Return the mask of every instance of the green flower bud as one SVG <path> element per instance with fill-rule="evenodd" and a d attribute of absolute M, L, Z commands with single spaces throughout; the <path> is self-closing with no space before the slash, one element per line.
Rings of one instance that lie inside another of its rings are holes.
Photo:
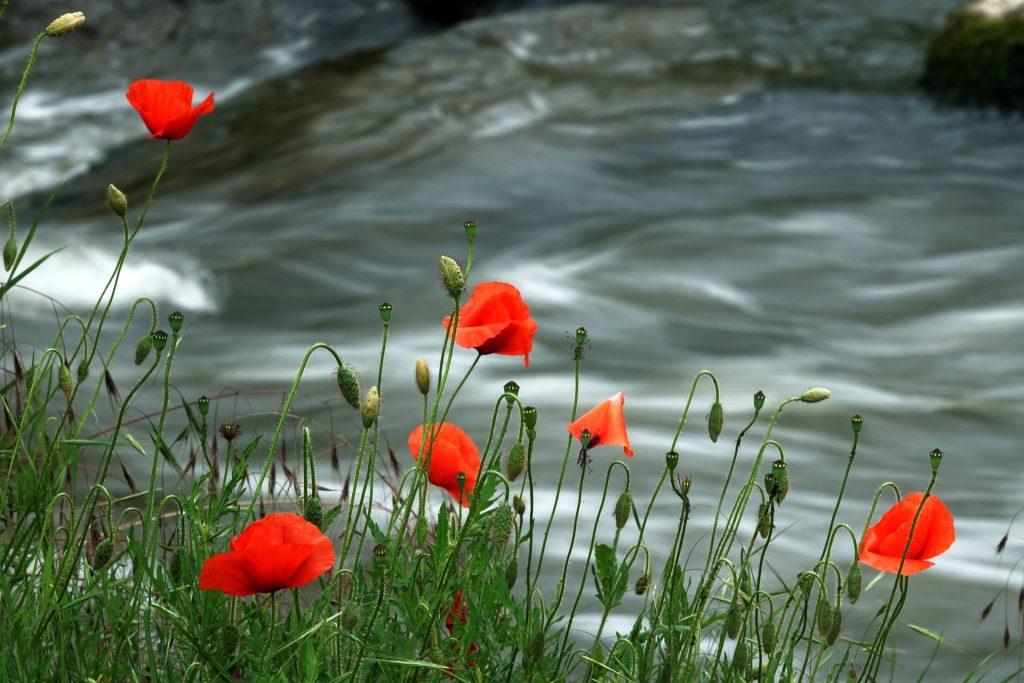
<path fill-rule="evenodd" d="M 113 540 L 110 538 L 106 538 L 97 545 L 93 558 L 92 568 L 97 571 L 103 569 L 109 562 L 113 556 L 114 548 Z"/>
<path fill-rule="evenodd" d="M 492 513 L 490 521 L 490 538 L 493 547 L 499 550 L 504 548 L 508 541 L 514 528 L 514 520 L 512 508 L 507 503 L 501 505 Z"/>
<path fill-rule="evenodd" d="M 856 559 L 852 564 L 848 572 L 846 582 L 848 598 L 851 604 L 856 603 L 860 596 L 862 588 L 862 573 Z"/>
<path fill-rule="evenodd" d="M 862 427 L 863 422 L 863 418 L 859 415 L 854 415 L 851 419 L 851 426 L 854 433 L 857 434 L 859 433 Z"/>
<path fill-rule="evenodd" d="M 510 591 L 514 586 L 518 577 L 518 563 L 517 558 L 513 556 L 505 566 L 505 578 L 507 587 Z"/>
<path fill-rule="evenodd" d="M 142 364 L 148 356 L 153 346 L 153 339 L 151 335 L 146 335 L 137 343 L 135 354 L 135 363 L 137 366 Z"/>
<path fill-rule="evenodd" d="M 753 401 L 755 411 L 759 411 L 763 408 L 766 397 L 762 391 L 758 391 L 754 394 Z"/>
<path fill-rule="evenodd" d="M 531 662 L 537 662 L 543 658 L 546 644 L 545 639 L 545 633 L 538 630 L 532 634 L 529 643 L 529 655 Z"/>
<path fill-rule="evenodd" d="M 173 583 L 180 586 L 185 575 L 185 565 L 188 560 L 182 547 L 176 548 L 171 557 L 168 569 L 170 577 Z"/>
<path fill-rule="evenodd" d="M 586 342 L 588 337 L 588 333 L 587 329 L 582 326 L 576 329 L 575 336 L 575 341 L 577 346 L 583 346 Z"/>
<path fill-rule="evenodd" d="M 842 629 L 842 615 L 838 604 L 833 611 L 832 609 L 830 628 L 825 640 L 828 645 L 834 644 L 838 638 Z"/>
<path fill-rule="evenodd" d="M 418 389 L 423 396 L 428 396 L 430 385 L 430 375 L 429 368 L 425 359 L 421 358 L 416 360 L 415 369 L 415 381 Z"/>
<path fill-rule="evenodd" d="M 768 471 L 764 476 L 764 489 L 769 498 L 774 499 L 778 488 L 773 472 Z"/>
<path fill-rule="evenodd" d="M 743 623 L 743 616 L 737 596 L 734 595 L 733 599 L 726 613 L 724 622 L 726 634 L 730 639 L 735 639 L 739 636 Z"/>
<path fill-rule="evenodd" d="M 439 260 L 439 265 L 441 280 L 447 292 L 453 299 L 457 299 L 463 291 L 465 286 L 465 280 L 463 272 L 459 265 L 455 260 L 448 256 L 442 255 Z"/>
<path fill-rule="evenodd" d="M 537 409 L 532 406 L 527 406 L 523 408 L 523 420 L 527 429 L 532 430 L 536 428 L 537 420 Z"/>
<path fill-rule="evenodd" d="M 761 647 L 766 654 L 771 654 L 774 650 L 776 643 L 776 630 L 774 622 L 770 620 L 765 620 L 762 627 L 761 638 Z"/>
<path fill-rule="evenodd" d="M 650 579 L 648 575 L 644 572 L 636 581 L 634 589 L 636 595 L 641 596 L 645 594 L 649 587 Z"/>
<path fill-rule="evenodd" d="M 744 639 L 738 641 L 734 650 L 732 659 L 734 667 L 740 675 L 742 680 L 746 679 L 746 673 L 749 663 L 747 648 Z"/>
<path fill-rule="evenodd" d="M 204 417 L 208 415 L 210 400 L 207 396 L 203 395 L 197 401 L 198 407 L 201 414 Z"/>
<path fill-rule="evenodd" d="M 832 629 L 833 619 L 833 611 L 829 602 L 823 592 L 820 596 L 817 611 L 817 622 L 819 633 L 822 638 L 827 638 Z"/>
<path fill-rule="evenodd" d="M 353 603 L 347 603 L 342 611 L 342 615 L 340 621 L 343 628 L 350 632 L 355 630 L 359 623 L 359 619 L 358 606 Z"/>
<path fill-rule="evenodd" d="M 380 404 L 379 391 L 375 385 L 369 389 L 364 399 L 361 411 L 362 423 L 365 429 L 369 429 L 376 421 L 378 417 Z"/>
<path fill-rule="evenodd" d="M 385 302 L 379 305 L 378 309 L 381 320 L 386 324 L 390 321 L 392 313 L 393 308 L 391 304 Z"/>
<path fill-rule="evenodd" d="M 767 539 L 771 531 L 772 525 L 770 503 L 761 503 L 759 506 L 757 528 L 758 534 L 763 538 Z"/>
<path fill-rule="evenodd" d="M 796 587 L 800 594 L 807 594 L 810 590 L 814 582 L 814 578 L 815 574 L 812 572 L 803 572 L 798 575 Z"/>
<path fill-rule="evenodd" d="M 708 418 L 708 432 L 712 442 L 717 442 L 722 430 L 724 422 L 724 410 L 722 404 L 716 400 L 712 406 Z"/>
<path fill-rule="evenodd" d="M 109 184 L 107 190 L 106 197 L 109 208 L 116 214 L 121 217 L 125 217 L 128 207 L 126 195 L 118 188 L 114 184 Z"/>
<path fill-rule="evenodd" d="M 509 482 L 514 482 L 522 472 L 525 465 L 525 448 L 522 442 L 516 442 L 511 448 L 507 460 L 506 470 Z"/>
<path fill-rule="evenodd" d="M 514 510 L 520 517 L 524 514 L 526 510 L 526 506 L 525 502 L 521 496 L 516 493 L 513 497 L 513 506 Z"/>
<path fill-rule="evenodd" d="M 69 368 L 64 363 L 60 363 L 58 370 L 58 385 L 68 400 L 70 400 L 73 392 L 73 383 Z"/>
<path fill-rule="evenodd" d="M 799 400 L 805 403 L 815 403 L 824 401 L 831 397 L 831 391 L 825 388 L 819 387 L 815 387 L 807 390 L 800 395 Z"/>
<path fill-rule="evenodd" d="M 153 346 L 159 354 L 164 349 L 169 338 L 167 333 L 162 330 L 156 330 L 151 334 Z"/>
<path fill-rule="evenodd" d="M 12 236 L 6 241 L 3 251 L 3 261 L 5 271 L 10 271 L 13 267 L 18 255 L 18 245 L 16 239 Z"/>
<path fill-rule="evenodd" d="M 61 15 L 50 23 L 45 30 L 46 35 L 53 38 L 62 36 L 75 30 L 85 23 L 85 16 L 83 12 L 79 11 Z"/>
<path fill-rule="evenodd" d="M 475 239 L 478 227 L 477 221 L 473 220 L 466 220 L 463 225 L 465 232 L 470 243 L 472 243 Z"/>
<path fill-rule="evenodd" d="M 666 466 L 670 472 L 674 472 L 678 464 L 679 460 L 679 453 L 672 451 L 670 451 L 665 454 L 665 458 Z"/>
<path fill-rule="evenodd" d="M 360 410 L 360 400 L 361 390 L 358 378 L 350 366 L 342 363 L 337 370 L 336 380 L 340 391 L 344 399 L 356 410 Z"/>
<path fill-rule="evenodd" d="M 616 502 L 614 509 L 614 518 L 617 529 L 622 529 L 629 520 L 632 510 L 632 502 L 631 495 L 628 489 L 622 492 Z"/>
<path fill-rule="evenodd" d="M 76 370 L 76 375 L 78 383 L 81 384 L 88 378 L 90 367 L 87 359 L 82 359 L 79 363 Z"/>
<path fill-rule="evenodd" d="M 931 468 L 933 472 L 937 472 L 941 464 L 943 453 L 940 449 L 936 448 L 930 452 L 930 460 Z"/>
<path fill-rule="evenodd" d="M 789 478 L 786 464 L 783 460 L 779 459 L 772 464 L 772 473 L 776 487 L 774 497 L 778 503 L 782 503 L 789 491 Z"/>
<path fill-rule="evenodd" d="M 321 502 L 316 496 L 311 496 L 306 499 L 304 507 L 304 519 L 320 529 L 322 527 L 324 515 Z"/>

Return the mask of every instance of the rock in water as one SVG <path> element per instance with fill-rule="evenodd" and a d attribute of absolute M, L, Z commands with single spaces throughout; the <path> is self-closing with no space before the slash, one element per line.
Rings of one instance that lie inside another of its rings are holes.
<path fill-rule="evenodd" d="M 950 14 L 943 26 L 930 42 L 927 52 L 925 70 L 921 80 L 922 87 L 939 100 L 954 104 L 977 106 L 991 106 L 1010 111 L 1024 111 L 1024 0 L 979 0 Z"/>

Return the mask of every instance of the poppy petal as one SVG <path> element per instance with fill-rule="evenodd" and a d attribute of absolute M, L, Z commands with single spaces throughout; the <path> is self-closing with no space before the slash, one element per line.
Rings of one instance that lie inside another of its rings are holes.
<path fill-rule="evenodd" d="M 243 596 L 255 594 L 259 591 L 254 585 L 245 569 L 245 560 L 238 553 L 226 552 L 211 556 L 204 564 L 199 579 L 199 588 L 203 590 L 210 590 L 215 589 L 234 596 Z"/>
<path fill-rule="evenodd" d="M 632 457 L 634 453 L 628 439 L 623 409 L 624 403 L 624 395 L 622 391 L 602 402 L 572 423 L 567 425 L 567 429 L 575 438 L 580 438 L 584 429 L 590 433 L 592 441 L 596 438 L 595 446 L 606 445 L 622 445 L 625 455 Z"/>

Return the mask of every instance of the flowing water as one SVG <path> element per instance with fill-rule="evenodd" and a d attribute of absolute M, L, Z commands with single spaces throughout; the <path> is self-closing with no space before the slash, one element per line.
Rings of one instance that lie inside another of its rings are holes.
<path fill-rule="evenodd" d="M 242 429 L 262 431 L 309 344 L 327 340 L 372 384 L 379 350 L 379 302 L 395 306 L 383 384 L 384 432 L 404 465 L 406 436 L 420 414 L 411 368 L 416 357 L 436 358 L 448 303 L 435 279 L 438 254 L 464 258 L 463 219 L 480 221 L 472 281 L 504 280 L 519 286 L 539 326 L 528 370 L 517 358 L 485 357 L 456 402 L 456 419 L 482 443 L 494 400 L 506 380 L 518 381 L 524 401 L 540 409 L 539 501 L 550 506 L 570 420 L 572 373 L 570 330 L 586 325 L 592 340 L 582 365 L 581 410 L 622 389 L 634 448 L 632 491 L 639 504 L 653 491 L 695 372 L 710 367 L 722 382 L 727 427 L 718 445 L 708 441 L 703 420 L 712 397 L 702 385 L 680 442 L 680 471 L 693 477 L 692 542 L 707 532 L 737 432 L 750 416 L 752 393 L 764 389 L 769 406 L 814 384 L 832 389 L 830 402 L 787 407 L 774 434 L 786 450 L 793 490 L 780 510 L 772 566 L 787 581 L 816 561 L 850 448 L 850 415 L 865 417 L 860 448 L 839 519 L 861 530 L 876 486 L 889 479 L 911 492 L 927 485 L 931 448 L 946 452 L 936 491 L 956 516 L 958 541 L 914 581 L 904 620 L 946 635 L 926 680 L 962 680 L 980 658 L 1001 645 L 1005 610 L 1019 643 L 1018 567 L 1006 598 L 983 623 L 979 612 L 1002 588 L 1024 546 L 1019 526 L 1000 560 L 993 551 L 1012 514 L 1024 505 L 1020 431 L 1024 416 L 1023 148 L 1020 118 L 938 107 L 913 89 L 926 40 L 955 2 L 941 0 L 732 2 L 538 6 L 428 34 L 392 3 L 360 19 L 359 42 L 279 39 L 246 63 L 208 66 L 181 57 L 155 70 L 160 77 L 193 77 L 200 95 L 217 90 L 217 110 L 173 149 L 170 171 L 125 271 L 122 305 L 145 293 L 188 317 L 174 379 L 183 396 L 274 389 L 219 401 L 219 417 L 251 413 Z M 86 56 L 73 84 L 41 66 L 0 169 L 2 196 L 18 196 L 23 225 L 43 192 L 72 177 L 42 226 L 39 249 L 71 244 L 34 278 L 33 286 L 77 312 L 88 309 L 115 261 L 120 231 L 101 200 L 107 182 L 119 184 L 138 207 L 161 153 L 121 98 L 126 83 L 143 75 L 124 63 L 90 63 Z M 337 400 L 327 359 L 314 358 L 295 409 L 354 441 L 358 420 Z M 55 312 L 49 299 L 20 291 L 5 312 L 23 352 L 48 346 Z M 892 640 L 902 651 L 893 679 L 914 681 L 931 655 L 933 641 L 904 628 Z M 677 508 L 663 495 L 653 515 L 651 547 L 659 568 L 676 522 Z M 599 448 L 581 511 L 586 536 L 596 515 L 605 464 L 620 454 Z M 888 579 L 847 612 L 846 637 L 860 638 Z M 4 84 L 12 86 L 27 45 L 0 45 Z M 573 493 L 560 502 L 555 546 L 568 541 Z M 579 629 L 595 629 L 600 610 L 587 587 Z M 125 357 L 113 372 L 126 385 L 138 374 Z M 610 512 L 603 513 L 597 538 L 612 535 Z M 837 542 L 841 567 L 852 557 L 848 541 Z M 613 616 L 608 631 L 629 629 L 631 621 Z M 760 430 L 739 461 L 749 468 Z M 458 373 L 469 366 L 473 353 L 459 352 Z M 40 63 L 63 58 L 50 44 Z M 315 438 L 327 450 L 326 426 Z M 1016 654 L 999 671 L 1013 671 Z"/>

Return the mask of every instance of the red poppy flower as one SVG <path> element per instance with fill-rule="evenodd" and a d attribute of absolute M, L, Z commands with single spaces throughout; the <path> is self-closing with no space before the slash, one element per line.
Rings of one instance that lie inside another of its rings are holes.
<path fill-rule="evenodd" d="M 948 509 L 936 495 L 930 495 L 925 501 L 914 527 L 913 539 L 907 551 L 907 544 L 911 528 L 924 494 L 916 492 L 909 494 L 890 508 L 875 525 L 868 529 L 861 543 L 859 561 L 881 571 L 897 573 L 905 549 L 907 553 L 900 574 L 906 576 L 914 574 L 934 565 L 928 559 L 945 552 L 955 540 L 954 521 Z"/>
<path fill-rule="evenodd" d="M 276 513 L 252 523 L 238 536 L 230 541 L 230 551 L 212 556 L 204 564 L 199 580 L 199 587 L 204 590 L 217 589 L 235 597 L 299 587 L 317 578 L 334 566 L 335 555 L 332 543 L 317 527 L 296 514 Z"/>
<path fill-rule="evenodd" d="M 428 477 L 430 483 L 445 489 L 464 507 L 468 507 L 470 494 L 473 492 L 478 471 L 480 467 L 480 459 L 478 449 L 467 434 L 461 428 L 449 423 L 434 426 L 434 437 Z M 421 452 L 424 433 L 423 425 L 419 425 L 409 436 L 408 442 L 409 449 L 415 459 Z M 461 498 L 457 475 L 461 472 L 467 477 Z"/>
<path fill-rule="evenodd" d="M 601 445 L 622 445 L 625 455 L 633 458 L 633 451 L 629 443 L 623 411 L 624 394 L 620 392 L 599 404 L 575 421 L 567 426 L 567 430 L 577 438 L 581 438 L 582 431 L 587 430 L 591 434 L 588 449 Z"/>
<path fill-rule="evenodd" d="M 212 93 L 196 107 L 192 107 L 193 95 L 193 88 L 186 83 L 178 81 L 162 81 L 154 79 L 146 79 L 133 82 L 126 94 L 128 101 L 138 112 L 151 133 L 150 137 L 171 140 L 181 139 L 191 131 L 199 116 L 212 112 L 214 108 L 214 94 Z"/>
<path fill-rule="evenodd" d="M 524 355 L 524 365 L 529 366 L 529 354 L 532 349 L 532 340 L 537 328 L 536 321 L 531 318 L 529 309 L 523 300 L 518 289 L 510 284 L 502 282 L 489 282 L 479 284 L 475 287 L 468 302 L 461 308 L 455 340 L 459 346 L 476 349 L 480 354 Z M 448 328 L 450 315 L 442 320 L 442 326 Z"/>
<path fill-rule="evenodd" d="M 457 643 L 458 639 L 455 623 L 457 619 L 460 627 L 465 625 L 467 620 L 466 607 L 463 602 L 461 590 L 456 590 L 455 596 L 452 608 L 446 616 L 445 623 L 448 632 L 454 636 Z M 478 650 L 475 643 L 471 643 L 465 653 L 468 657 Z M 469 659 L 468 663 L 470 667 L 475 667 L 475 659 Z M 453 674 L 453 669 L 449 666 L 448 673 Z M 453 643 L 453 649 L 458 649 L 458 645 Z"/>

